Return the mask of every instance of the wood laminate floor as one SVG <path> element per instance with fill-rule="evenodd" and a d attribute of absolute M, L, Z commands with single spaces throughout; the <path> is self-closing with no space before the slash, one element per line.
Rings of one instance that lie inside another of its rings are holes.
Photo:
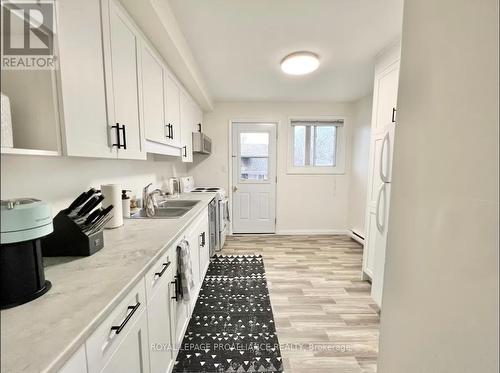
<path fill-rule="evenodd" d="M 278 336 L 286 373 L 375 373 L 378 350 L 379 318 L 376 306 L 370 296 L 370 283 L 361 280 L 362 256 L 362 246 L 346 236 L 289 236 L 267 235 L 242 235 L 238 236 L 228 236 L 222 254 L 259 254 L 263 255 Z"/>

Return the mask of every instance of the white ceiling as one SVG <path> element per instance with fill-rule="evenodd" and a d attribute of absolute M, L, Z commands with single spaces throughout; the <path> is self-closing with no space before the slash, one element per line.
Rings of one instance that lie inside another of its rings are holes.
<path fill-rule="evenodd" d="M 220 101 L 350 101 L 358 99 L 371 91 L 373 83 L 373 59 L 378 52 L 401 36 L 403 0 L 169 0 L 180 27 L 208 84 L 209 89 L 214 99 Z M 318 70 L 307 76 L 287 76 L 280 71 L 280 61 L 286 54 L 302 50 L 312 51 L 320 56 L 321 64 Z"/>

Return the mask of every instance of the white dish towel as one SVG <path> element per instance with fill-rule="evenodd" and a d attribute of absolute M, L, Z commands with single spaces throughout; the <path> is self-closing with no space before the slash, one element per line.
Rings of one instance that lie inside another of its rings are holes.
<path fill-rule="evenodd" d="M 181 282 L 178 286 L 179 294 L 184 301 L 190 301 L 191 290 L 194 286 L 192 268 L 190 253 L 190 248 L 189 244 L 186 240 L 182 240 L 177 247 L 178 273 L 178 280 Z"/>

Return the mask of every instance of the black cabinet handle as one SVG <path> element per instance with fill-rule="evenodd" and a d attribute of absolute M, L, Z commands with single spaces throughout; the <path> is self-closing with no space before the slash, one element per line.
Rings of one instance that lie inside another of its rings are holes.
<path fill-rule="evenodd" d="M 173 139 L 173 127 L 170 123 L 166 125 L 165 126 L 167 130 L 166 138 L 169 139 Z"/>
<path fill-rule="evenodd" d="M 127 150 L 126 139 L 126 130 L 125 125 L 122 125 L 123 139 L 123 149 Z"/>
<path fill-rule="evenodd" d="M 200 234 L 201 242 L 200 246 L 205 247 L 206 243 L 206 236 L 205 232 L 203 232 Z"/>
<path fill-rule="evenodd" d="M 202 124 L 200 123 L 197 124 L 198 128 L 198 132 L 200 132 L 201 134 L 202 130 Z"/>
<path fill-rule="evenodd" d="M 123 329 L 128 322 L 139 307 L 141 303 L 137 301 L 136 305 L 127 307 L 127 310 L 133 310 L 129 313 L 128 313 L 126 317 L 123 321 L 119 326 L 112 326 L 111 328 L 112 332 L 114 330 L 116 334 L 119 334 Z"/>
<path fill-rule="evenodd" d="M 161 271 L 155 273 L 155 277 L 159 277 L 158 278 L 162 277 L 162 276 L 168 268 L 170 266 L 171 262 L 167 262 L 169 263 L 163 263 L 163 267 Z"/>
<path fill-rule="evenodd" d="M 178 301 L 178 283 L 177 276 L 175 276 L 175 280 L 170 283 L 175 285 L 174 289 L 175 293 L 175 296 L 172 296 L 171 299 L 176 299 L 174 300 Z"/>
<path fill-rule="evenodd" d="M 183 146 L 184 153 L 184 157 L 187 157 L 187 146 Z"/>
<path fill-rule="evenodd" d="M 116 138 L 117 143 L 113 143 L 112 146 L 112 147 L 116 146 L 119 150 L 122 146 L 120 139 L 120 127 L 119 123 L 115 123 L 117 124 L 110 127 L 113 129 L 115 129 L 116 133 Z"/>
<path fill-rule="evenodd" d="M 396 111 L 396 108 L 393 108 L 392 111 L 392 123 L 395 123 L 396 121 L 395 117 L 397 109 Z"/>

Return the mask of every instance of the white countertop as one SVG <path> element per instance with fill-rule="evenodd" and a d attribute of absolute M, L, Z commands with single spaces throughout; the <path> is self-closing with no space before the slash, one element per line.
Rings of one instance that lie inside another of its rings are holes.
<path fill-rule="evenodd" d="M 90 257 L 73 257 L 45 258 L 45 276 L 52 284 L 52 288 L 42 297 L 20 306 L 0 312 L 1 322 L 1 372 L 53 372 L 58 370 L 85 341 L 96 328 L 151 267 L 162 254 L 178 239 L 180 235 L 215 195 L 214 193 L 183 194 L 180 199 L 201 200 L 190 212 L 180 219 L 149 219 L 125 220 L 124 226 L 111 230 L 106 230 L 104 234 L 105 247 Z"/>

